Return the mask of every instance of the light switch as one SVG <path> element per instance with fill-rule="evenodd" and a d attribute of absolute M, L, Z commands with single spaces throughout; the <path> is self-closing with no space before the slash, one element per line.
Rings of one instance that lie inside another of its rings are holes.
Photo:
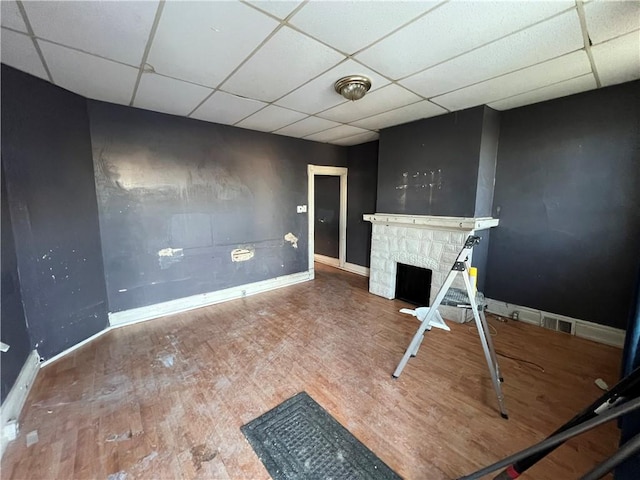
<path fill-rule="evenodd" d="M 307 205 L 298 205 L 297 208 L 297 213 L 306 213 L 307 211 Z"/>

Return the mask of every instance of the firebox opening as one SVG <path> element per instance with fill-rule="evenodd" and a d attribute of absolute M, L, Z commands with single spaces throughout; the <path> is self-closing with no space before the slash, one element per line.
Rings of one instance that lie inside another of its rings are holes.
<path fill-rule="evenodd" d="M 402 300 L 417 306 L 429 306 L 430 302 L 430 294 L 432 270 L 405 264 L 397 263 L 395 299 Z"/>

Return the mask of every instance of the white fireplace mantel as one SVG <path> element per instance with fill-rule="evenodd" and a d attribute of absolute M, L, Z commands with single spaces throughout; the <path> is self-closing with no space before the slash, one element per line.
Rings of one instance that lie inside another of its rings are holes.
<path fill-rule="evenodd" d="M 374 224 L 381 224 L 411 227 L 470 231 L 487 229 L 498 225 L 499 220 L 491 217 L 480 217 L 476 218 L 458 217 L 415 215 L 409 215 L 376 213 L 363 215 L 363 219 Z"/>

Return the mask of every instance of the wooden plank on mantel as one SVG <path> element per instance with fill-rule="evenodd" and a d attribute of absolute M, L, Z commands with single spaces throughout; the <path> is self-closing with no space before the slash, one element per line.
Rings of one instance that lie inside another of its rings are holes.
<path fill-rule="evenodd" d="M 391 224 L 412 227 L 453 229 L 454 230 L 481 230 L 497 226 L 500 220 L 492 217 L 480 217 L 476 218 L 464 217 L 429 216 L 423 215 L 406 215 L 394 214 L 376 213 L 374 214 L 364 214 L 363 219 L 372 223 Z"/>

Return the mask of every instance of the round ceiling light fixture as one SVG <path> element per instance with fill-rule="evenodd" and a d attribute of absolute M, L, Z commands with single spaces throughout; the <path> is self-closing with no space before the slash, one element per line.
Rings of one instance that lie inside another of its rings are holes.
<path fill-rule="evenodd" d="M 365 76 L 357 75 L 349 75 L 338 80 L 334 85 L 335 90 L 345 98 L 352 101 L 358 100 L 364 97 L 364 95 L 371 89 L 371 80 Z"/>

